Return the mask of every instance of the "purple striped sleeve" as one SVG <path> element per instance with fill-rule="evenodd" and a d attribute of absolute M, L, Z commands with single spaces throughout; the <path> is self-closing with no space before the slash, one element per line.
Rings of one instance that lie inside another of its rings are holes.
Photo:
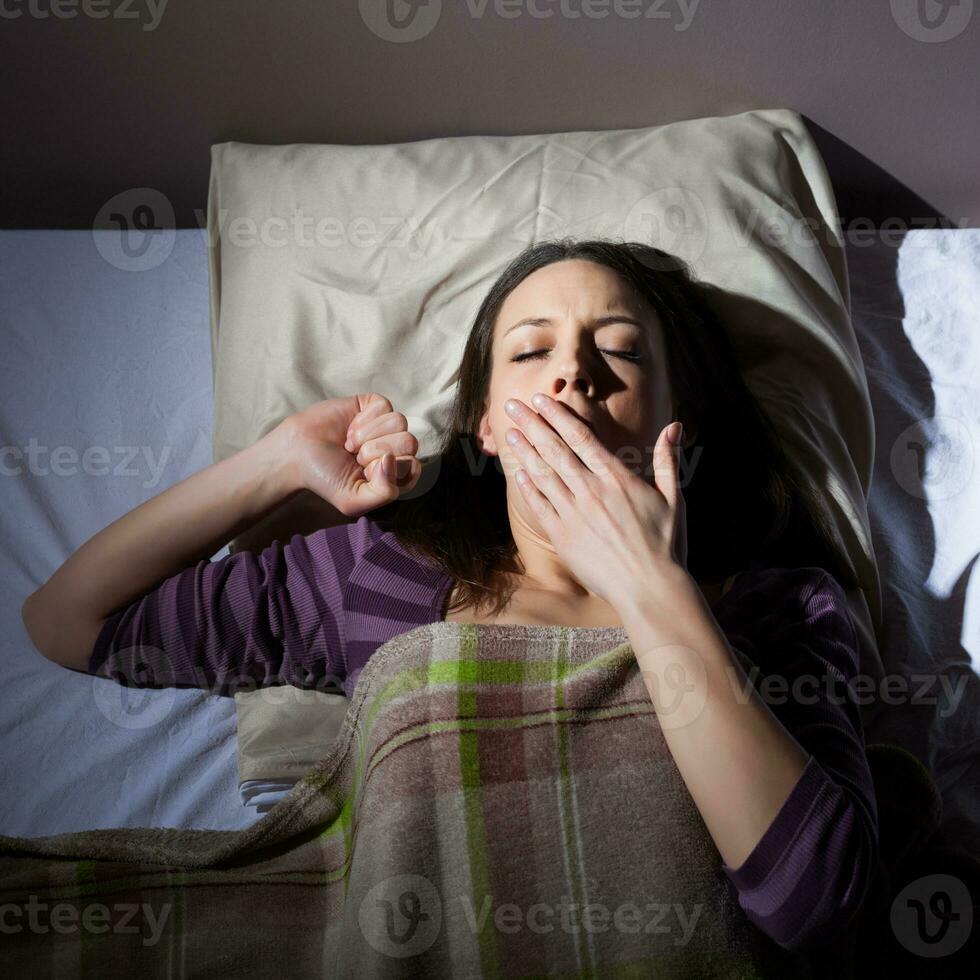
<path fill-rule="evenodd" d="M 145 687 L 190 686 L 229 696 L 239 689 L 286 683 L 299 687 L 330 689 L 341 684 L 347 671 L 343 591 L 353 565 L 380 532 L 365 516 L 356 521 L 294 537 L 286 544 L 276 540 L 258 555 L 244 551 L 213 561 L 203 561 L 164 580 L 158 587 L 108 617 L 96 641 L 88 665 L 89 673 L 109 677 L 126 686 Z"/>
<path fill-rule="evenodd" d="M 782 947 L 796 952 L 839 941 L 873 884 L 878 862 L 878 816 L 872 777 L 866 754 L 861 718 L 850 682 L 858 671 L 857 637 L 847 609 L 844 592 L 834 578 L 819 568 L 765 569 L 744 597 L 727 633 L 731 645 L 759 668 L 756 687 L 767 677 L 760 690 L 765 703 L 810 756 L 805 769 L 763 837 L 739 868 L 721 867 L 739 892 L 739 902 L 751 922 Z"/>

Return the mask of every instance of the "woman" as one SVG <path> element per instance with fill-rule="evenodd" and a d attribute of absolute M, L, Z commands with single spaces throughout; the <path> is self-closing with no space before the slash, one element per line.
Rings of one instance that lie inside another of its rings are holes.
<path fill-rule="evenodd" d="M 437 460 L 439 477 L 428 492 L 408 498 L 421 476 L 417 440 L 385 397 L 372 394 L 327 400 L 296 414 L 254 445 L 163 492 L 87 541 L 24 606 L 24 620 L 38 649 L 57 663 L 126 681 L 189 684 L 229 694 L 241 681 L 283 680 L 301 686 L 339 679 L 349 697 L 366 660 L 381 643 L 417 625 L 438 620 L 625 627 L 659 716 L 667 672 L 680 665 L 693 678 L 690 719 L 663 727 L 669 748 L 750 919 L 780 945 L 796 951 L 838 939 L 863 903 L 877 869 L 877 810 L 854 699 L 793 696 L 771 709 L 747 681 L 734 649 L 772 677 L 847 680 L 857 672 L 856 640 L 841 588 L 855 583 L 811 489 L 786 458 L 740 376 L 733 351 L 711 305 L 712 294 L 676 257 L 642 244 L 565 240 L 531 246 L 514 260 L 487 294 L 466 344 L 451 421 Z M 357 521 L 210 563 L 207 557 L 294 492 L 310 489 Z M 108 666 L 135 652 L 139 671 Z"/>

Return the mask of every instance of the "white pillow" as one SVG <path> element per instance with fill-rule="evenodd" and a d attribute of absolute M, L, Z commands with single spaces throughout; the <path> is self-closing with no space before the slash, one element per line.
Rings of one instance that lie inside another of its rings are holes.
<path fill-rule="evenodd" d="M 848 595 L 867 673 L 883 675 L 874 631 L 880 624 L 880 590 L 866 507 L 874 453 L 873 418 L 861 356 L 849 316 L 849 285 L 836 204 L 826 168 L 798 112 L 774 108 L 630 130 L 515 136 L 445 138 L 381 146 L 216 144 L 212 147 L 209 204 L 214 392 L 214 459 L 222 459 L 254 442 L 289 414 L 325 398 L 378 390 L 406 415 L 424 458 L 432 455 L 448 415 L 464 343 L 485 292 L 512 258 L 531 242 L 566 236 L 646 241 L 690 261 L 699 278 L 732 293 L 723 310 L 748 386 L 772 419 L 786 449 L 806 467 L 823 495 L 862 588 Z M 231 543 L 233 551 L 342 521 L 340 513 L 308 495 Z"/>

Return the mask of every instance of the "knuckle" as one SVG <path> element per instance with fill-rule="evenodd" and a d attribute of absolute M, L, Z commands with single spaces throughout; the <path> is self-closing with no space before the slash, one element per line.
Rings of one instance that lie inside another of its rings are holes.
<path fill-rule="evenodd" d="M 544 460 L 532 457 L 529 463 L 529 467 L 534 477 L 539 480 L 548 480 L 553 472 L 549 464 Z"/>
<path fill-rule="evenodd" d="M 561 439 L 548 439 L 539 441 L 534 444 L 534 448 L 543 460 L 552 461 L 557 461 L 563 459 L 569 451 L 568 445 L 562 443 Z"/>

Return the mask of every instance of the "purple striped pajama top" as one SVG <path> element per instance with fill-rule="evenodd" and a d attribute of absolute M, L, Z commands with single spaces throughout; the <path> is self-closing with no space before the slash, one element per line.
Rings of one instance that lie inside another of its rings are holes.
<path fill-rule="evenodd" d="M 375 650 L 396 635 L 441 619 L 452 579 L 441 570 L 410 555 L 382 524 L 364 515 L 353 522 L 271 543 L 259 556 L 245 551 L 181 571 L 106 620 L 92 651 L 87 671 L 129 686 L 191 686 L 230 696 L 239 684 L 254 687 L 279 682 L 327 690 L 329 678 L 350 698 L 362 668 Z M 782 947 L 791 950 L 811 949 L 838 938 L 871 889 L 878 862 L 878 814 L 859 710 L 849 683 L 858 670 L 857 639 L 839 583 L 821 568 L 765 568 L 755 564 L 737 576 L 730 589 L 711 608 L 732 647 L 768 676 L 815 679 L 794 698 L 784 684 L 781 697 L 765 696 L 772 711 L 810 756 L 804 771 L 762 839 L 737 870 L 721 864 L 749 920 Z"/>

